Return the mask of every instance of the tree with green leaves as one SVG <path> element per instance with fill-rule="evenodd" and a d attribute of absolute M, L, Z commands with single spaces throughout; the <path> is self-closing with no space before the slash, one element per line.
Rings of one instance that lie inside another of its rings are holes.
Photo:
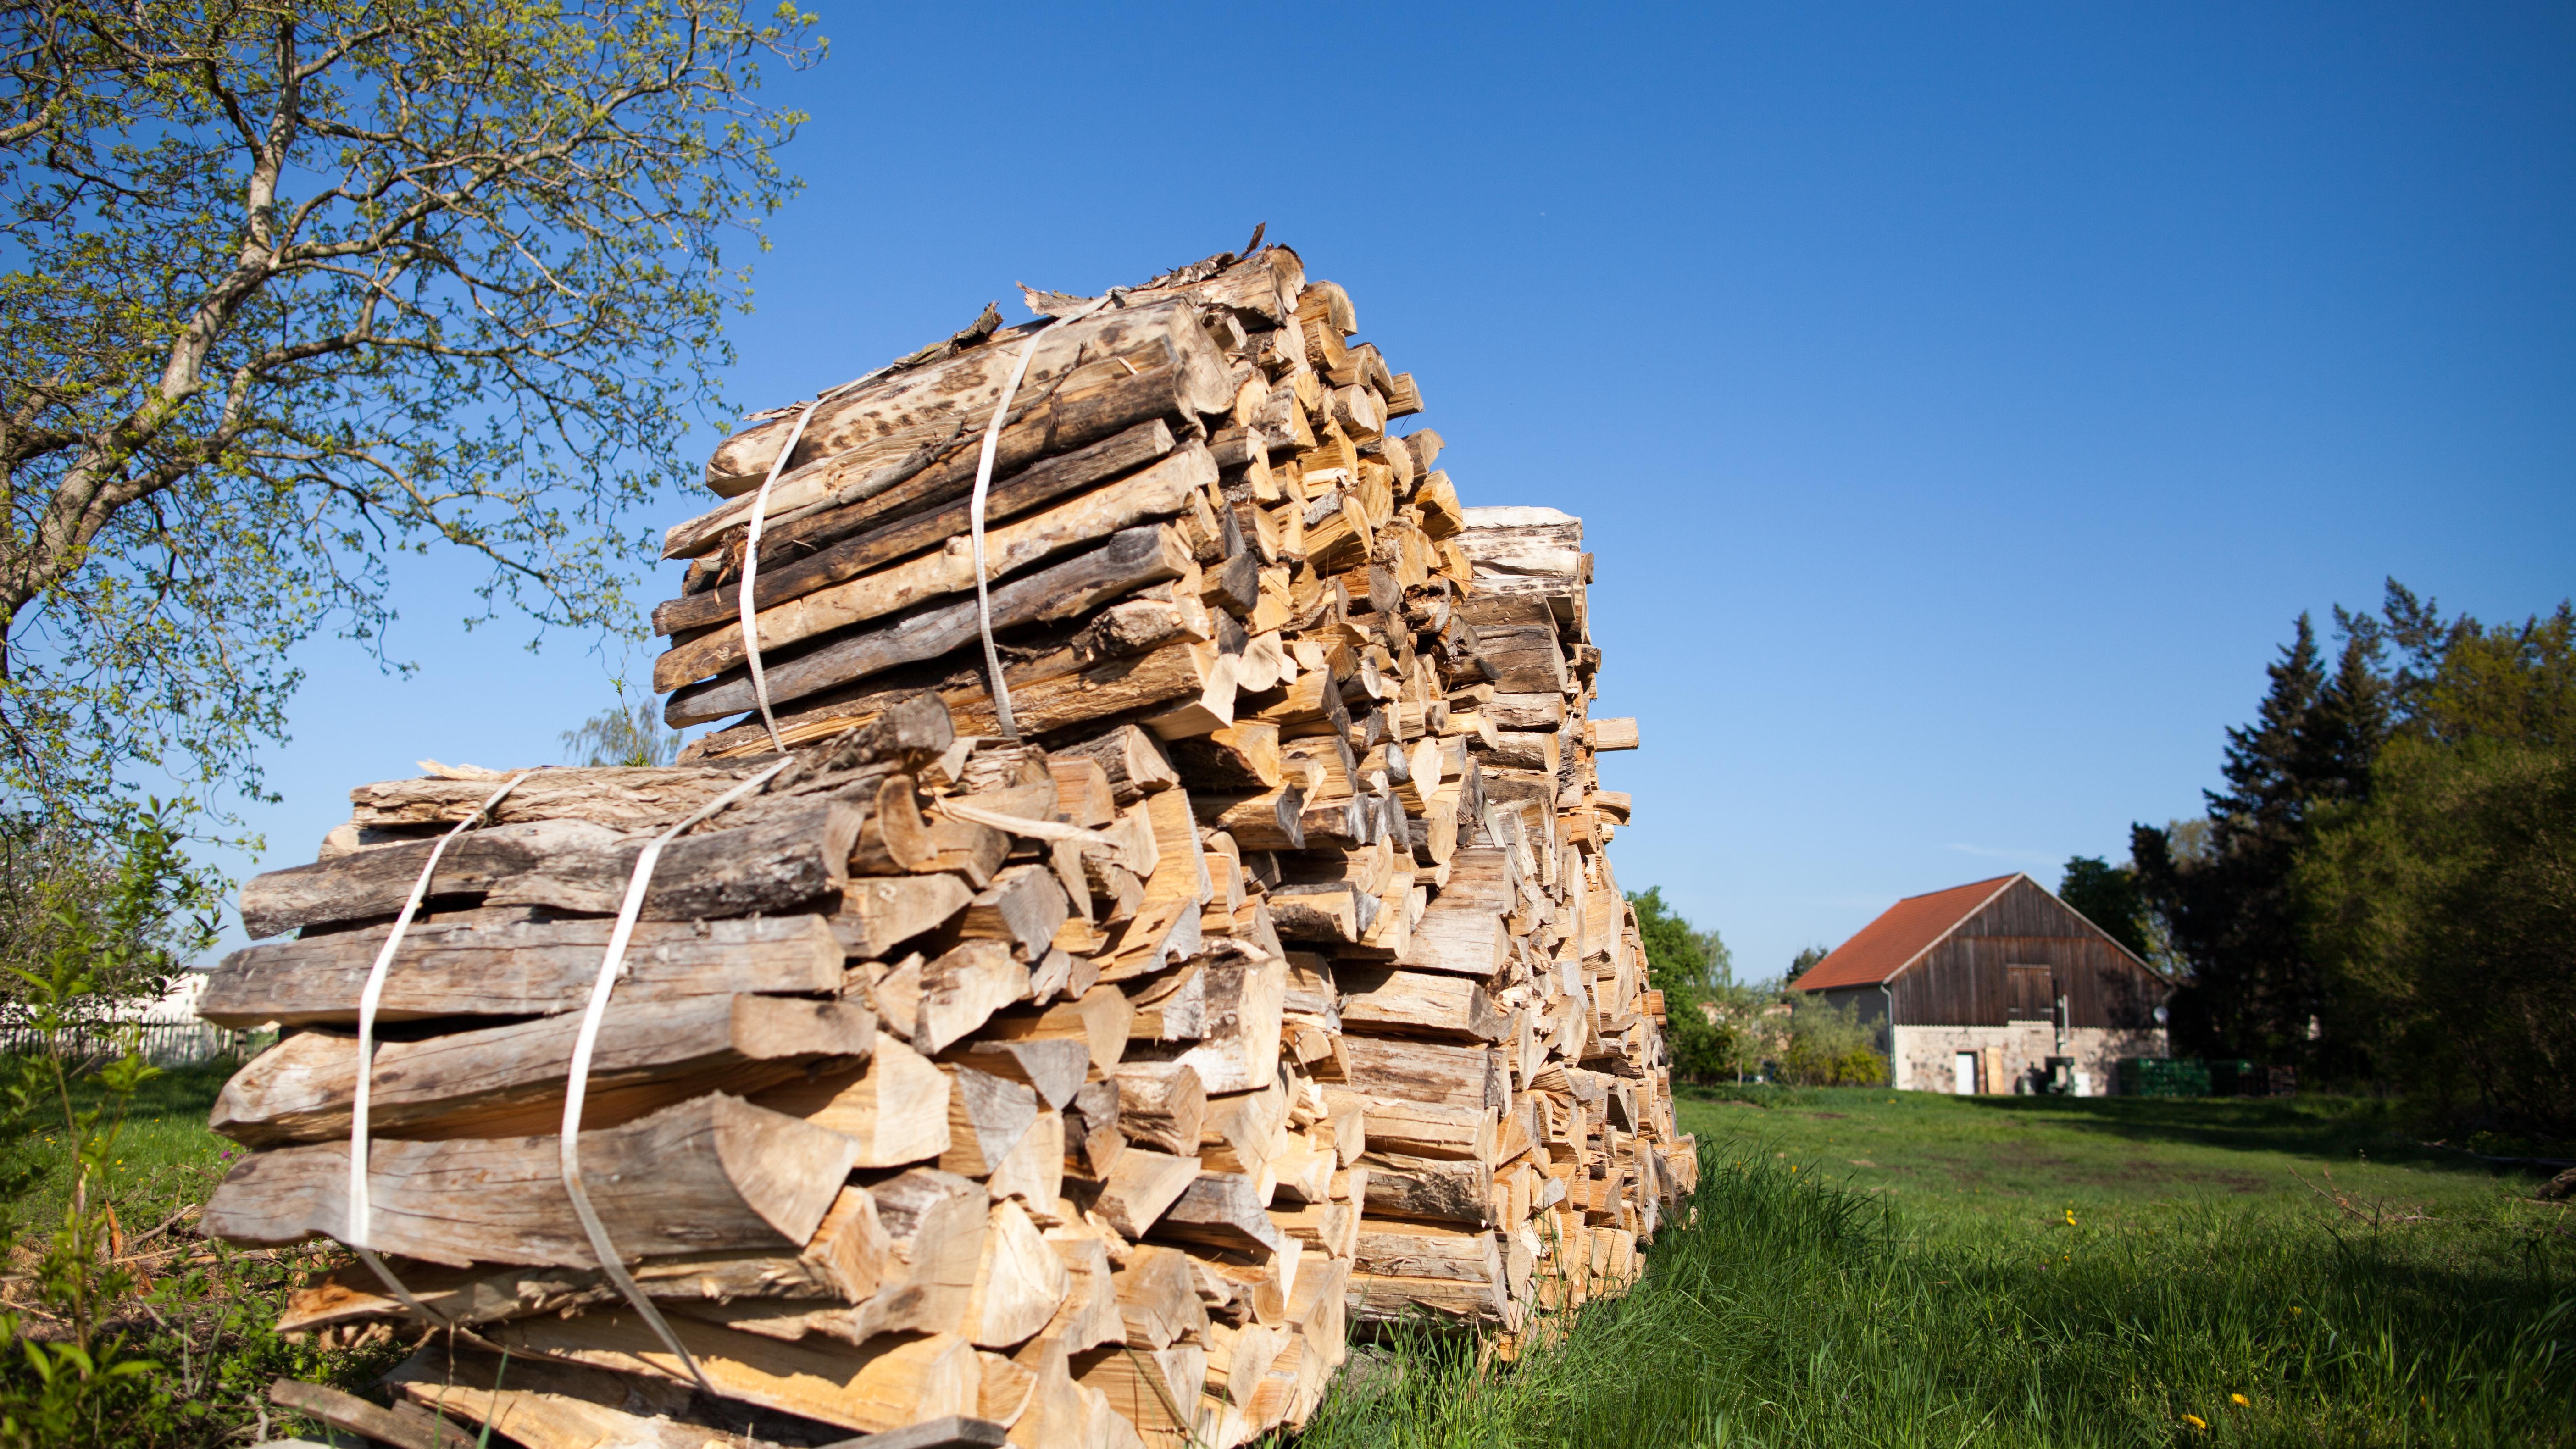
<path fill-rule="evenodd" d="M 2101 858 L 2078 855 L 2067 860 L 2056 895 L 2140 958 L 2152 960 L 2148 903 L 2134 870 L 2127 865 L 2115 866 Z"/>
<path fill-rule="evenodd" d="M 2450 620 L 2392 581 L 2379 618 L 2344 616 L 2353 636 L 2394 646 L 2401 660 L 2388 677 L 2396 715 L 2367 794 L 2322 808 L 2295 874 L 2309 945 L 2325 971 L 2329 1036 L 2346 1045 L 2354 1071 L 2395 1084 L 2454 1119 L 2565 1140 L 2576 1139 L 2576 869 L 2576 616 L 2564 602 L 2554 614 L 2491 627 L 2465 616 Z"/>
<path fill-rule="evenodd" d="M 668 766 L 675 762 L 683 742 L 683 735 L 662 725 L 661 712 L 649 698 L 630 705 L 622 705 L 593 716 L 582 725 L 561 735 L 568 754 L 579 764 L 589 766 Z"/>
<path fill-rule="evenodd" d="M 422 0 L 30 1 L 0 13 L 0 220 L 10 251 L 0 302 L 0 794 L 18 808 L 95 822 L 127 811 L 137 776 L 174 775 L 220 820 L 222 791 L 261 792 L 257 746 L 283 738 L 295 643 L 329 629 L 382 653 L 391 559 L 443 544 L 482 565 L 479 624 L 512 610 L 543 630 L 631 628 L 630 578 L 650 547 L 622 518 L 689 472 L 678 444 L 691 418 L 713 415 L 725 315 L 750 295 L 738 250 L 795 188 L 774 157 L 802 118 L 757 99 L 763 58 L 801 67 L 822 54 L 809 17 L 788 7 L 763 20 L 720 0 L 592 0 L 568 6 Z"/>
<path fill-rule="evenodd" d="M 1667 1042 L 1676 1074 L 1690 1080 L 1713 1081 L 1742 1073 L 1750 1041 L 1737 1027 L 1737 1015 L 1728 1008 L 1747 993 L 1733 982 L 1731 953 L 1715 929 L 1699 930 L 1666 904 L 1658 887 L 1627 895 L 1636 913 L 1647 962 L 1649 987 L 1665 992 Z"/>
<path fill-rule="evenodd" d="M 1830 949 L 1820 944 L 1811 944 L 1797 952 L 1782 979 L 1783 988 L 1794 986 L 1797 980 L 1823 961 L 1830 953 Z"/>

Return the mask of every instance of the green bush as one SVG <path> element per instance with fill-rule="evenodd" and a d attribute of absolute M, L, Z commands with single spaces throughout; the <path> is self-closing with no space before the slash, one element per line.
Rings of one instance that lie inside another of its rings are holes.
<path fill-rule="evenodd" d="M 1873 1047 L 1871 1031 L 1858 1022 L 1856 1005 L 1836 1007 L 1817 1000 L 1800 1000 L 1791 1014 L 1787 1046 L 1779 1062 L 1782 1080 L 1799 1086 L 1876 1086 L 1889 1081 L 1888 1059 Z"/>

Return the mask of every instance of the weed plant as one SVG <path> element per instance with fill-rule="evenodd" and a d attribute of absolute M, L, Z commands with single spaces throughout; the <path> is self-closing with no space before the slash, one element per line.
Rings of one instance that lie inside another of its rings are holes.
<path fill-rule="evenodd" d="M 2408 1230 L 2207 1198 L 2177 1208 L 2156 1232 L 2089 1230 L 2072 1210 L 2050 1256 L 2013 1237 L 1909 1236 L 1898 1206 L 1775 1156 L 1769 1141 L 1738 1139 L 1704 1147 L 1695 1219 L 1657 1238 L 1646 1278 L 1626 1297 L 1587 1305 L 1574 1332 L 1510 1365 L 1481 1363 L 1472 1349 L 1426 1331 L 1363 1350 L 1303 1436 L 1297 1449 L 1485 1449 L 1489 1446 L 2060 1446 L 2575 1445 L 2576 1298 L 2564 1231 L 2472 1248 Z"/>

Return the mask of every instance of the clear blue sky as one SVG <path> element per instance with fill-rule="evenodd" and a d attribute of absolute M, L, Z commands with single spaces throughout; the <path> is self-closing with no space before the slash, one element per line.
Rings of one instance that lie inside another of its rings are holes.
<path fill-rule="evenodd" d="M 1724 932 L 1745 975 L 1774 975 L 1803 943 L 1836 943 L 1897 897 L 2023 868 L 2050 885 L 2070 853 L 2122 855 L 2129 823 L 2191 813 L 2298 611 L 2374 602 L 2386 574 L 2485 618 L 2542 611 L 2576 590 L 2576 10 L 2564 5 L 1433 7 L 825 7 L 833 59 L 772 89 L 815 117 L 785 158 L 811 188 L 777 223 L 729 387 L 755 407 L 803 396 L 959 327 L 1016 281 L 1084 293 L 1239 244 L 1257 220 L 1355 297 L 1364 336 L 1418 376 L 1466 502 L 1547 504 L 1583 515 L 1597 566 L 1592 627 L 1607 656 L 1600 713 L 1639 716 L 1646 749 L 1604 767 L 1638 812 L 1613 849 L 1620 877 Z M 528 655 L 521 630 L 462 631 L 464 576 L 427 564 L 402 575 L 393 648 L 420 671 L 392 681 L 349 644 L 310 645 L 290 743 L 267 755 L 284 804 L 254 810 L 275 866 L 307 859 L 356 782 L 404 774 L 422 756 L 500 766 L 560 759 L 557 733 L 606 703 L 623 659 L 563 637 Z"/>

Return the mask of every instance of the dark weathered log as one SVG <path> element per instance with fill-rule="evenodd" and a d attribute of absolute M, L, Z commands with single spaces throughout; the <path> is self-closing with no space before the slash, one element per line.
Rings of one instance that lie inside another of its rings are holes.
<path fill-rule="evenodd" d="M 1191 443 L 1140 472 L 986 532 L 987 578 L 1003 578 L 1123 530 L 1189 510 L 1191 496 L 1214 481 L 1216 472 L 1202 445 Z M 791 644 L 974 589 L 973 559 L 969 551 L 942 548 L 791 599 L 759 612 L 754 619 L 764 657 Z M 675 645 L 655 660 L 654 687 L 668 691 L 741 665 L 746 654 L 739 624 L 718 624 L 711 631 Z"/>
<path fill-rule="evenodd" d="M 761 768 L 759 764 L 737 764 L 661 767 L 546 767 L 534 771 L 484 817 L 492 825 L 542 820 L 581 820 L 626 831 L 669 824 L 708 802 Z M 364 829 L 449 825 L 477 812 L 513 771 L 392 780 L 358 786 L 350 791 L 354 825 Z"/>
<path fill-rule="evenodd" d="M 628 1125 L 582 1134 L 582 1169 L 595 1208 L 621 1252 L 646 1255 L 745 1249 L 800 1249 L 815 1231 L 856 1157 L 853 1143 L 833 1133 L 719 1093 L 674 1106 Z M 460 1267 L 478 1261 L 591 1267 L 597 1264 L 562 1185 L 556 1138 L 534 1136 L 449 1142 L 373 1141 L 370 1149 L 371 1243 L 380 1250 Z M 348 1240 L 356 1236 L 347 1220 L 348 1145 L 341 1143 L 255 1153 L 230 1171 L 205 1208 L 199 1227 L 208 1235 L 250 1245 L 283 1245 L 321 1234 Z"/>
<path fill-rule="evenodd" d="M 872 439 L 928 424 L 963 420 L 967 432 L 984 427 L 1023 346 L 1025 328 L 999 332 L 990 344 L 926 366 L 899 372 L 815 405 L 788 465 L 792 468 L 833 456 Z M 1183 367 L 1183 408 L 1194 413 L 1222 413 L 1232 406 L 1235 389 L 1224 359 L 1198 322 L 1198 308 L 1178 300 L 1109 311 L 1046 332 L 1022 379 L 1022 398 L 1042 398 L 1057 382 L 1088 363 L 1103 376 L 1161 366 Z M 711 488 L 727 495 L 751 491 L 766 474 L 797 423 L 782 415 L 735 434 L 717 446 L 705 470 Z"/>
<path fill-rule="evenodd" d="M 992 625 L 997 629 L 1074 619 L 1157 582 L 1183 577 L 1191 568 L 1186 549 L 1169 527 L 1147 526 L 1113 534 L 1103 546 L 991 590 Z M 840 635 L 807 650 L 764 659 L 764 673 L 774 706 L 914 663 L 936 659 L 979 637 L 978 610 L 972 598 L 925 609 L 891 622 Z M 708 679 L 677 690 L 666 708 L 666 718 L 684 724 L 722 718 L 757 706 L 746 674 Z"/>
<path fill-rule="evenodd" d="M 838 893 L 861 828 L 872 812 L 867 800 L 835 798 L 787 809 L 740 828 L 707 830 L 673 841 L 663 850 L 643 905 L 644 920 L 688 920 L 785 913 Z M 488 905 L 531 905 L 603 915 L 618 911 L 645 841 L 576 822 L 543 822 L 470 832 L 450 844 L 430 885 L 430 897 L 475 896 Z M 424 841 L 379 848 L 253 877 L 240 890 L 243 927 L 254 939 L 309 925 L 394 915 L 407 897 L 434 845 Z"/>
<path fill-rule="evenodd" d="M 803 547 L 783 546 L 764 530 L 763 565 L 754 588 L 756 610 L 856 577 L 900 558 L 935 547 L 969 527 L 968 505 L 962 502 L 902 518 L 811 551 L 813 528 L 804 530 Z M 1174 450 L 1172 431 L 1157 419 L 1070 454 L 1047 459 L 993 487 L 988 498 L 987 527 L 1086 487 L 1146 465 Z M 726 622 L 739 616 L 739 585 L 690 594 L 658 605 L 653 618 L 656 633 L 671 634 Z M 963 474 L 955 481 L 961 498 L 971 485 L 973 462 L 963 457 L 952 467 Z"/>
<path fill-rule="evenodd" d="M 1156 602 L 1149 608 L 1170 613 L 1144 641 L 1113 637 L 1102 622 L 1140 605 L 1132 601 L 1106 610 L 1064 647 L 1005 670 L 1016 716 L 1024 733 L 1043 735 L 1122 715 L 1203 705 L 1212 710 L 1221 697 L 1229 711 L 1234 694 L 1232 664 L 1190 635 L 1180 611 Z M 791 748 L 875 717 L 892 700 L 909 697 L 922 687 L 915 681 L 885 686 L 866 681 L 829 692 L 777 722 Z M 937 689 L 963 731 L 998 733 L 998 722 L 978 662 Z M 714 732 L 688 747 L 702 758 L 721 758 L 767 751 L 767 734 L 756 719 Z M 1186 737 L 1193 725 L 1175 718 L 1165 738 Z M 1223 726 L 1210 722 L 1195 725 L 1199 732 Z M 1128 652 L 1130 642 L 1143 643 L 1143 652 Z M 1160 715 L 1147 719 L 1148 727 L 1158 726 Z"/>
<path fill-rule="evenodd" d="M 388 971 L 380 1005 L 381 1020 L 396 1021 L 452 1016 L 519 1016 L 571 1011 L 584 1004 L 597 976 L 613 923 L 605 918 L 487 926 L 428 923 L 413 926 Z M 705 922 L 645 922 L 634 928 L 617 999 L 638 1002 L 747 993 L 826 993 L 840 989 L 842 951 L 824 917 L 799 915 Z M 245 948 L 226 957 L 209 975 L 198 1014 L 216 1025 L 245 1029 L 273 1021 L 288 1025 L 355 1024 L 360 991 L 388 930 L 380 926 Z"/>
<path fill-rule="evenodd" d="M 654 1001 L 615 998 L 601 1019 L 585 1100 L 585 1128 L 610 1127 L 720 1086 L 740 1095 L 799 1074 L 810 1064 L 866 1058 L 874 1046 L 874 1014 L 858 1003 L 743 995 Z M 538 1134 L 560 1123 L 565 1080 L 581 1017 L 568 1014 L 418 1040 L 378 1042 L 372 1073 L 370 1131 L 384 1137 L 443 1139 Z M 358 1068 L 355 1038 L 310 1030 L 289 1037 L 245 1066 L 222 1089 L 209 1122 L 213 1131 L 254 1147 L 347 1136 Z"/>

